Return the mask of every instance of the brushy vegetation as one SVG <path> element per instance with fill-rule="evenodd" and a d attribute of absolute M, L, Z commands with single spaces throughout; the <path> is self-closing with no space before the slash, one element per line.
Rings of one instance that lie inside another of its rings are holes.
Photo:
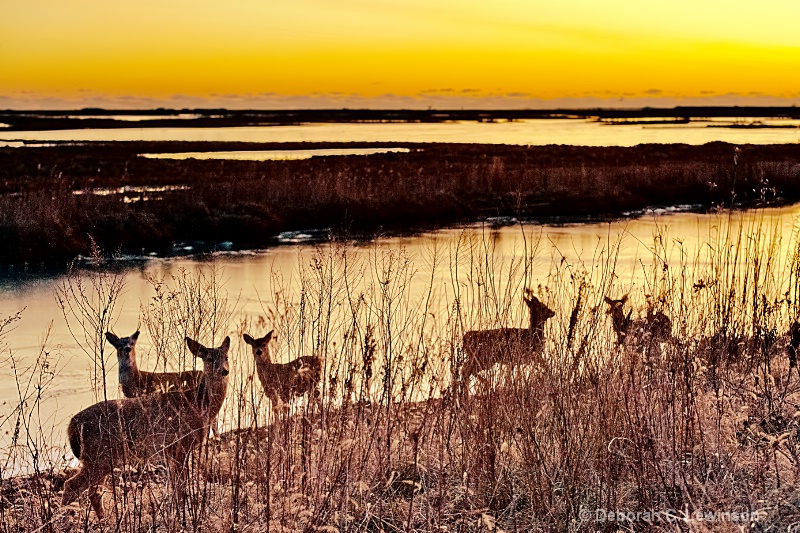
<path fill-rule="evenodd" d="M 331 227 L 335 233 L 371 233 L 382 230 L 422 228 L 499 216 L 541 217 L 615 215 L 656 205 L 694 204 L 707 208 L 798 200 L 800 196 L 800 152 L 795 145 L 743 146 L 715 143 L 702 146 L 644 145 L 633 147 L 508 146 L 437 144 L 380 144 L 412 148 L 410 153 L 314 158 L 303 161 L 175 161 L 140 158 L 137 154 L 159 152 L 347 147 L 353 144 L 159 143 L 84 143 L 42 147 L 0 148 L 0 263 L 44 262 L 65 264 L 79 254 L 89 256 L 93 242 L 108 251 L 170 253 L 175 242 L 204 241 L 209 245 L 229 241 L 243 248 L 268 245 L 280 231 Z"/>
<path fill-rule="evenodd" d="M 428 257 L 412 258 L 401 249 L 375 247 L 357 260 L 349 246 L 332 243 L 318 248 L 300 267 L 295 284 L 277 277 L 264 282 L 262 317 L 237 312 L 213 268 L 153 281 L 157 295 L 140 309 L 155 346 L 168 346 L 163 356 L 177 357 L 181 336 L 189 330 L 213 344 L 226 334 L 235 335 L 228 400 L 220 416 L 220 431 L 196 456 L 185 508 L 177 510 L 162 491 L 163 469 L 121 471 L 105 523 L 98 523 L 84 496 L 79 505 L 59 507 L 66 461 L 43 448 L 63 449 L 61 443 L 32 439 L 20 427 L 35 409 L 35 401 L 24 400 L 2 429 L 19 428 L 12 452 L 35 464 L 34 475 L 3 480 L 0 520 L 5 530 L 204 531 L 599 531 L 664 529 L 673 531 L 786 530 L 800 519 L 800 426 L 800 375 L 786 354 L 798 344 L 787 333 L 800 314 L 800 248 L 795 240 L 762 223 L 738 225 L 722 220 L 716 238 L 694 251 L 654 234 L 651 260 L 631 295 L 633 315 L 644 315 L 646 291 L 654 308 L 672 317 L 672 338 L 658 344 L 641 334 L 619 346 L 602 298 L 626 293 L 632 286 L 617 275 L 616 245 L 598 251 L 594 264 L 570 264 L 554 259 L 548 279 L 532 289 L 557 315 L 546 323 L 545 366 L 495 367 L 470 383 L 469 397 L 459 395 L 451 380 L 462 362 L 461 338 L 465 330 L 524 324 L 523 288 L 532 284 L 532 264 L 541 256 L 540 243 L 531 238 L 512 258 L 495 255 L 492 240 L 466 238 L 452 249 L 431 249 Z M 253 375 L 252 359 L 241 333 L 262 334 L 274 327 L 278 335 L 276 351 L 283 362 L 311 352 L 325 359 L 320 405 L 296 400 L 290 416 L 275 415 Z M 658 514 L 651 520 L 596 521 L 599 511 Z M 87 299 L 96 311 L 79 315 L 102 316 L 112 301 Z M 102 330 L 89 326 L 87 339 L 102 341 Z M 43 364 L 31 369 L 28 376 L 50 376 Z M 729 513 L 716 523 L 698 512 Z M 105 394 L 114 396 L 114 381 L 110 376 Z M 103 271 L 88 279 L 102 282 Z"/>
<path fill-rule="evenodd" d="M 9 125 L 7 131 L 53 130 L 95 128 L 188 127 L 201 128 L 240 127 L 333 123 L 442 123 L 458 121 L 499 122 L 546 118 L 581 118 L 612 123 L 619 122 L 636 123 L 641 120 L 652 125 L 654 117 L 660 117 L 662 123 L 684 123 L 693 120 L 706 120 L 711 117 L 725 118 L 744 117 L 759 119 L 766 117 L 800 118 L 797 107 L 757 106 L 678 106 L 673 108 L 565 109 L 521 109 L 489 110 L 467 109 L 390 110 L 368 109 L 311 109 L 277 110 L 187 109 L 113 110 L 94 108 L 75 110 L 40 110 L 35 112 L 14 110 L 0 110 L 0 121 Z M 119 120 L 121 114 L 138 120 Z"/>

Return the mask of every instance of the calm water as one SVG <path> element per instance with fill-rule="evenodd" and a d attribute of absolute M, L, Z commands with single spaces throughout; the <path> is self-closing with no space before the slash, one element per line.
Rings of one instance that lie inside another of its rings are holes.
<path fill-rule="evenodd" d="M 251 324 L 243 328 L 256 336 L 274 327 L 279 335 L 277 358 L 282 361 L 328 347 L 328 361 L 335 357 L 350 319 L 353 301 L 362 293 L 369 308 L 394 291 L 394 320 L 414 331 L 419 325 L 434 338 L 450 339 L 448 317 L 457 296 L 462 303 L 467 327 L 477 322 L 478 284 L 487 282 L 486 271 L 500 291 L 508 290 L 506 323 L 525 324 L 524 308 L 519 297 L 523 285 L 557 289 L 565 273 L 585 272 L 596 284 L 611 263 L 615 270 L 613 294 L 632 293 L 638 311 L 643 307 L 642 294 L 648 291 L 645 277 L 653 262 L 654 234 L 661 234 L 665 247 L 658 252 L 672 268 L 688 261 L 692 270 L 702 271 L 704 259 L 695 260 L 699 251 L 718 241 L 727 228 L 743 227 L 746 233 L 776 234 L 781 238 L 778 261 L 787 258 L 800 206 L 736 213 L 731 216 L 674 213 L 606 223 L 557 226 L 513 225 L 501 228 L 477 227 L 444 230 L 411 237 L 378 239 L 370 243 L 351 244 L 340 247 L 327 243 L 286 245 L 258 252 L 217 254 L 211 261 L 191 258 L 156 259 L 123 267 L 125 288 L 117 304 L 113 330 L 122 337 L 143 329 L 137 349 L 142 369 L 152 369 L 154 364 L 150 335 L 142 322 L 155 293 L 147 277 L 162 277 L 169 286 L 183 269 L 190 274 L 215 268 L 234 310 L 227 329 L 233 336 L 233 363 L 235 379 L 242 384 L 253 372 L 249 351 L 234 330 L 246 320 Z M 22 319 L 4 337 L 6 359 L 0 370 L 0 420 L 6 420 L 19 400 L 19 388 L 33 375 L 30 369 L 43 343 L 53 359 L 54 379 L 45 387 L 41 404 L 42 424 L 53 444 L 63 443 L 63 432 L 70 415 L 94 402 L 89 380 L 91 361 L 70 334 L 55 298 L 56 290 L 67 278 L 56 276 L 24 280 L 6 279 L 0 287 L 4 316 L 22 309 Z M 324 293 L 330 295 L 330 331 L 323 348 L 319 348 L 319 332 L 312 325 L 302 338 L 295 320 L 302 291 L 308 294 Z M 115 353 L 109 352 L 109 396 L 118 396 Z M 558 329 L 570 318 L 559 308 L 551 326 Z M 526 256 L 532 258 L 527 274 L 521 266 Z M 419 320 L 430 315 L 430 324 L 421 326 Z M 8 363 L 12 352 L 16 367 Z M 492 266 L 485 269 L 487 255 Z"/>
<path fill-rule="evenodd" d="M 385 123 L 381 124 L 312 124 L 295 126 L 216 128 L 153 128 L 91 129 L 52 131 L 20 132 L 0 131 L 0 142 L 26 140 L 41 141 L 217 141 L 270 142 L 444 142 L 533 145 L 561 144 L 595 146 L 631 146 L 643 143 L 672 143 L 701 144 L 713 141 L 724 141 L 740 144 L 800 143 L 800 128 L 758 129 L 731 129 L 705 126 L 726 123 L 720 120 L 679 125 L 607 125 L 592 121 L 569 119 L 543 119 L 512 122 L 485 123 L 467 122 L 432 124 Z M 765 120 L 761 123 L 799 126 L 800 120 Z"/>
<path fill-rule="evenodd" d="M 174 159 L 178 160 L 189 159 L 216 159 L 255 161 L 278 160 L 300 160 L 318 156 L 357 155 L 368 155 L 384 153 L 409 152 L 409 149 L 397 148 L 367 148 L 361 149 L 350 148 L 346 149 L 320 149 L 298 150 L 270 150 L 236 151 L 196 152 L 168 153 L 140 154 L 144 157 L 156 159 Z"/>
<path fill-rule="evenodd" d="M 452 229 L 405 238 L 389 238 L 339 248 L 329 244 L 294 244 L 251 253 L 220 253 L 211 260 L 189 258 L 157 259 L 125 265 L 121 272 L 126 286 L 117 303 L 112 329 L 122 337 L 143 329 L 137 349 L 141 368 L 151 370 L 156 364 L 151 336 L 144 323 L 155 294 L 151 280 L 154 275 L 173 287 L 184 271 L 190 276 L 215 268 L 234 309 L 227 330 L 234 335 L 232 362 L 235 382 L 241 385 L 252 373 L 251 356 L 238 335 L 243 328 L 258 336 L 275 327 L 279 335 L 277 359 L 285 361 L 306 353 L 325 351 L 329 361 L 335 360 L 353 311 L 353 301 L 364 301 L 366 317 L 390 300 L 395 323 L 404 325 L 398 335 L 398 350 L 415 340 L 404 338 L 405 331 L 424 331 L 432 344 L 446 343 L 452 335 L 454 301 L 461 302 L 465 328 L 492 315 L 478 296 L 480 286 L 492 282 L 502 294 L 504 324 L 525 324 L 524 308 L 519 297 L 523 286 L 553 288 L 564 283 L 564 273 L 584 272 L 594 283 L 606 276 L 609 263 L 614 263 L 614 294 L 631 292 L 638 311 L 643 307 L 642 294 L 648 291 L 645 277 L 653 263 L 654 233 L 661 233 L 665 247 L 657 251 L 671 266 L 686 262 L 699 272 L 704 266 L 701 252 L 731 225 L 742 225 L 747 232 L 776 232 L 780 237 L 780 260 L 787 258 L 800 206 L 723 216 L 671 213 L 601 224 Z M 620 145 L 678 142 L 696 144 L 719 140 L 737 143 L 800 143 L 799 129 L 741 129 L 705 128 L 702 123 L 685 126 L 610 126 L 578 120 L 539 120 L 508 123 L 406 124 L 335 124 L 271 127 L 202 129 L 159 128 L 38 132 L 0 132 L 0 140 L 73 141 L 106 140 L 167 140 L 291 142 L 303 141 L 448 142 L 529 144 Z M 36 391 L 34 364 L 42 350 L 49 354 L 52 379 L 42 387 L 41 407 L 30 427 L 46 434 L 49 445 L 62 446 L 66 423 L 74 413 L 96 401 L 89 380 L 92 362 L 72 335 L 54 296 L 65 280 L 63 276 L 41 276 L 30 279 L 9 277 L 0 280 L 1 318 L 22 310 L 22 318 L 0 338 L 4 364 L 0 366 L 0 446 L 8 443 L 19 398 Z M 329 295 L 329 326 L 324 337 L 312 319 L 298 319 L 301 296 L 320 293 Z M 115 355 L 106 344 L 110 397 L 118 397 Z M 553 329 L 569 319 L 558 307 Z M 81 329 L 72 321 L 72 331 L 82 338 Z M 526 257 L 531 258 L 528 271 L 521 267 Z M 445 353 L 448 347 L 440 345 L 437 354 Z"/>

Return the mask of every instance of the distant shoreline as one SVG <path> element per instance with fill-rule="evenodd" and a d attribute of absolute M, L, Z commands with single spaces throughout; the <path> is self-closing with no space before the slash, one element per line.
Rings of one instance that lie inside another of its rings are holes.
<path fill-rule="evenodd" d="M 369 143 L 86 142 L 0 149 L 0 264 L 64 265 L 78 255 L 89 255 L 93 242 L 106 252 L 169 255 L 177 242 L 234 243 L 237 250 L 273 246 L 279 233 L 316 228 L 330 228 L 337 235 L 371 235 L 381 232 L 410 232 L 504 217 L 532 220 L 580 220 L 617 217 L 653 206 L 695 205 L 700 209 L 773 205 L 800 201 L 800 145 L 737 146 L 719 142 L 702 145 L 641 145 L 634 147 L 526 146 L 457 144 Z M 291 161 L 178 160 L 139 158 L 144 153 L 271 149 L 351 148 L 402 147 L 410 152 L 322 157 Z"/>
<path fill-rule="evenodd" d="M 604 108 L 566 109 L 450 110 L 446 109 L 412 110 L 337 109 L 259 110 L 197 109 L 112 110 L 97 108 L 89 108 L 77 110 L 10 110 L 0 111 L 0 124 L 5 124 L 4 131 L 34 131 L 97 128 L 183 127 L 204 128 L 248 126 L 275 126 L 311 123 L 384 123 L 388 122 L 411 123 L 439 123 L 457 121 L 495 122 L 540 119 L 581 119 L 603 121 L 631 121 L 635 124 L 637 119 L 669 119 L 685 123 L 696 119 L 729 117 L 744 118 L 775 118 L 800 119 L 800 107 L 679 106 L 670 108 L 638 108 L 624 109 Z"/>

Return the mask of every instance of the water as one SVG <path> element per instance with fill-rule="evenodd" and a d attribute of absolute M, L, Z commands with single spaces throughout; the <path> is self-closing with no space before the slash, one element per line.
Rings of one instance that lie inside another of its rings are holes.
<path fill-rule="evenodd" d="M 695 273 L 705 266 L 697 253 L 720 240 L 727 228 L 743 227 L 747 233 L 776 234 L 781 239 L 776 261 L 787 260 L 800 205 L 780 208 L 723 214 L 667 213 L 603 223 L 550 226 L 534 225 L 478 226 L 443 230 L 414 236 L 381 238 L 369 243 L 353 243 L 339 247 L 330 243 L 285 245 L 265 250 L 236 253 L 220 252 L 209 258 L 178 257 L 124 264 L 119 272 L 126 285 L 117 303 L 112 330 L 122 337 L 143 330 L 137 348 L 141 369 L 151 370 L 155 364 L 151 339 L 142 316 L 156 294 L 148 278 L 160 277 L 172 284 L 171 277 L 214 269 L 234 309 L 226 331 L 233 336 L 232 365 L 236 381 L 243 382 L 253 371 L 250 354 L 239 336 L 243 330 L 259 337 L 274 327 L 279 334 L 277 360 L 284 361 L 313 352 L 320 339 L 319 332 L 308 331 L 301 339 L 296 319 L 302 288 L 310 294 L 327 293 L 332 300 L 328 361 L 344 343 L 342 335 L 348 325 L 354 295 L 363 294 L 365 302 L 374 304 L 396 289 L 395 320 L 411 331 L 419 326 L 436 339 L 450 336 L 448 317 L 457 296 L 462 303 L 467 326 L 475 323 L 479 283 L 485 274 L 479 267 L 490 257 L 493 281 L 499 288 L 509 287 L 507 324 L 525 326 L 526 318 L 520 297 L 522 286 L 555 288 L 564 273 L 584 271 L 596 282 L 611 262 L 615 270 L 614 295 L 630 292 L 640 311 L 655 250 L 672 269 L 687 261 Z M 9 440 L 9 419 L 20 398 L 19 387 L 36 375 L 31 367 L 42 350 L 50 353 L 55 374 L 43 390 L 41 426 L 54 446 L 64 442 L 64 429 L 71 415 L 95 401 L 89 379 L 92 362 L 70 333 L 54 295 L 67 279 L 64 275 L 5 278 L 0 286 L 4 317 L 22 309 L 22 317 L 0 340 L 6 344 L 4 362 L 0 369 L 0 442 Z M 110 345 L 106 345 L 109 369 L 109 396 L 117 397 L 116 361 Z M 555 325 L 569 320 L 567 311 L 556 308 Z M 523 276 L 522 265 L 525 257 L 531 257 L 529 273 Z M 426 326 L 420 326 L 422 317 L 438 317 Z M 655 246 L 654 235 L 659 235 L 665 246 Z M 199 339 L 210 345 L 212 339 Z"/>
<path fill-rule="evenodd" d="M 579 119 L 543 119 L 492 123 L 462 122 L 429 124 L 423 123 L 333 123 L 280 126 L 212 128 L 149 128 L 93 129 L 47 131 L 0 131 L 0 146 L 6 141 L 170 141 L 313 142 L 434 142 L 536 145 L 560 144 L 593 146 L 631 146 L 643 143 L 683 143 L 697 145 L 715 141 L 723 141 L 738 144 L 800 143 L 800 127 L 781 128 L 733 129 L 706 126 L 725 124 L 721 120 L 692 122 L 688 124 L 639 124 L 611 125 Z M 800 120 L 763 119 L 762 123 L 792 126 L 800 126 Z M 734 117 L 726 123 L 737 121 Z"/>
<path fill-rule="evenodd" d="M 262 251 L 215 254 L 212 261 L 235 308 L 227 330 L 234 335 L 232 365 L 239 384 L 253 373 L 251 358 L 239 336 L 243 320 L 249 333 L 260 336 L 273 327 L 279 332 L 277 360 L 284 361 L 326 347 L 342 346 L 353 296 L 363 293 L 371 308 L 396 289 L 397 323 L 426 330 L 430 339 L 449 339 L 453 304 L 457 299 L 462 303 L 467 327 L 477 319 L 478 285 L 490 281 L 508 289 L 506 325 L 525 325 L 519 280 L 531 287 L 550 287 L 563 281 L 559 273 L 585 271 L 594 280 L 601 279 L 609 262 L 614 258 L 614 294 L 631 293 L 639 311 L 643 306 L 642 295 L 649 290 L 646 276 L 653 263 L 654 234 L 660 234 L 666 247 L 655 249 L 669 266 L 689 261 L 693 270 L 704 268 L 704 258 L 694 259 L 732 223 L 760 232 L 776 230 L 781 237 L 779 259 L 786 261 L 800 207 L 734 213 L 730 221 L 725 216 L 667 212 L 608 223 L 555 226 L 522 225 L 499 219 L 484 227 L 452 229 L 408 237 L 382 239 L 346 246 L 346 262 L 340 248 L 303 242 L 306 235 L 325 235 L 325 230 L 311 228 L 282 240 L 290 244 Z M 458 142 L 473 143 L 605 145 L 627 146 L 642 143 L 703 143 L 716 140 L 756 144 L 800 142 L 800 129 L 729 129 L 704 127 L 712 122 L 683 125 L 608 125 L 578 120 L 534 120 L 504 123 L 400 124 L 321 124 L 297 126 L 199 129 L 177 128 L 86 130 L 43 132 L 0 132 L 0 145 L 19 146 L 19 140 L 52 141 L 152 140 L 286 142 Z M 19 399 L 37 393 L 37 376 L 51 377 L 42 387 L 39 414 L 30 423 L 35 434 L 40 428 L 50 446 L 62 447 L 65 427 L 72 414 L 96 401 L 90 382 L 92 360 L 80 349 L 87 344 L 74 338 L 54 296 L 67 279 L 61 274 L 47 276 L 8 275 L 0 281 L 1 318 L 22 310 L 21 319 L 8 327 L 0 339 L 3 355 L 0 371 L 0 450 L 8 446 Z M 210 269 L 209 259 L 183 257 L 129 262 L 120 267 L 126 286 L 117 303 L 112 329 L 122 337 L 143 329 L 137 349 L 141 368 L 149 370 L 156 364 L 151 336 L 144 324 L 144 314 L 156 295 L 151 279 L 154 275 L 174 284 L 171 277 Z M 327 339 L 311 330 L 302 335 L 296 317 L 303 287 L 329 293 L 333 306 L 331 328 Z M 110 397 L 118 397 L 115 356 L 106 344 Z M 42 353 L 49 353 L 50 366 L 42 374 L 34 365 Z M 494 278 L 488 280 L 478 266 L 485 263 L 488 249 Z M 119 190 L 90 189 L 83 194 L 114 194 Z M 563 309 L 556 309 L 556 325 L 568 320 Z M 530 270 L 523 277 L 522 261 L 531 256 Z M 126 191 L 143 196 L 160 192 L 142 189 Z M 335 281 L 323 288 L 324 271 Z M 73 320 L 72 331 L 82 337 Z M 389 271 L 392 284 L 382 279 Z M 343 275 L 344 263 L 352 270 Z M 199 340 L 210 345 L 210 337 Z"/>
<path fill-rule="evenodd" d="M 346 149 L 320 149 L 298 150 L 271 150 L 237 151 L 197 152 L 167 153 L 141 154 L 142 157 L 157 159 L 174 159 L 178 160 L 191 159 L 217 159 L 256 161 L 279 160 L 300 160 L 318 156 L 361 155 L 368 155 L 386 153 L 409 152 L 409 149 L 397 148 L 373 148 L 355 149 L 350 148 Z"/>
<path fill-rule="evenodd" d="M 207 117 L 204 115 L 189 113 L 177 113 L 179 114 L 129 115 L 124 114 L 118 115 L 85 115 L 81 114 L 75 115 L 65 115 L 62 117 L 52 117 L 55 118 L 63 118 L 73 120 L 109 120 L 135 122 L 150 120 L 185 120 L 205 118 Z M 213 115 L 207 118 L 215 118 Z"/>

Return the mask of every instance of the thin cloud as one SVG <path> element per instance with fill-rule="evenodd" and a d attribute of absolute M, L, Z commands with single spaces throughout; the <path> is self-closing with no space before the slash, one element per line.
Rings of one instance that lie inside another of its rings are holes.
<path fill-rule="evenodd" d="M 302 95 L 284 95 L 273 93 L 213 94 L 195 96 L 178 93 L 160 98 L 130 95 L 114 96 L 83 93 L 59 97 L 40 94 L 31 91 L 6 93 L 0 95 L 3 108 L 26 110 L 65 109 L 80 109 L 90 107 L 100 107 L 110 109 L 153 109 L 161 107 L 185 109 L 200 108 L 257 109 L 314 109 L 337 108 L 396 109 L 456 108 L 523 109 L 619 107 L 623 108 L 724 105 L 792 106 L 800 104 L 800 93 L 779 97 L 757 94 L 728 93 L 721 95 L 709 91 L 693 96 L 669 95 L 661 94 L 605 93 L 601 95 L 583 94 L 551 99 L 537 98 L 522 92 L 493 93 L 489 94 L 437 89 L 411 96 L 389 92 L 369 97 L 351 93 L 318 93 Z"/>

